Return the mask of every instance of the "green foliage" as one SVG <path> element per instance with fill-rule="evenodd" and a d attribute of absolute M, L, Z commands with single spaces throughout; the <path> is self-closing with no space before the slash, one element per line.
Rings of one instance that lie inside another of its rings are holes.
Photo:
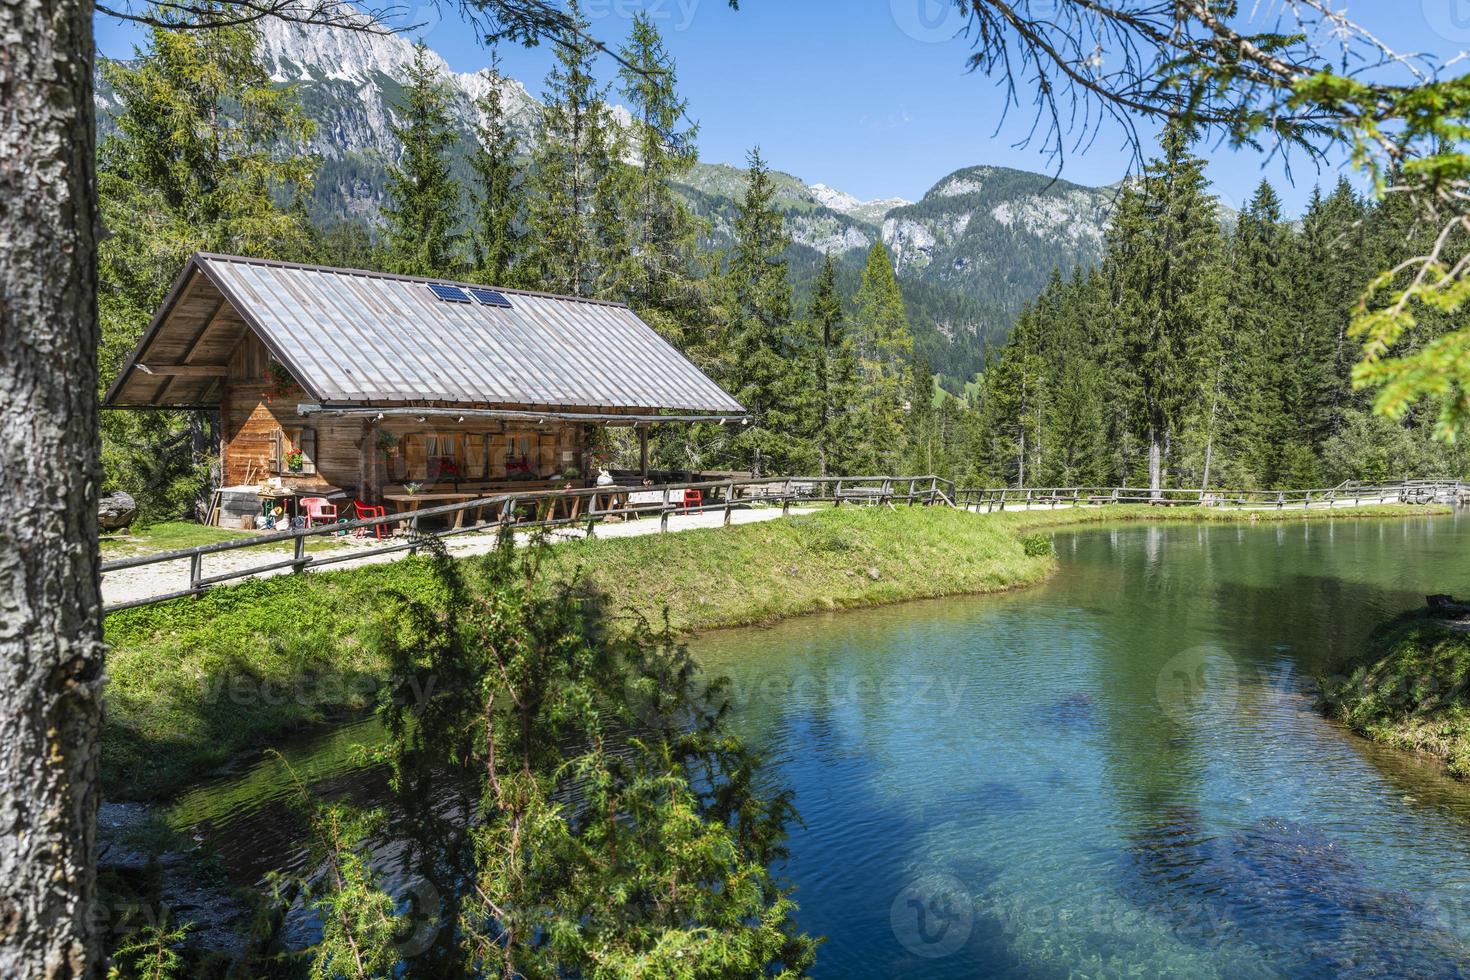
<path fill-rule="evenodd" d="M 1051 556 L 1056 553 L 1050 536 L 1044 533 L 1036 532 L 1022 537 L 1022 545 L 1024 553 L 1029 557 L 1040 557 Z"/>
<path fill-rule="evenodd" d="M 853 312 L 851 331 L 859 366 L 858 401 L 867 452 L 857 467 L 871 472 L 898 473 L 906 467 L 905 417 L 912 407 L 924 411 L 929 407 L 928 370 L 924 370 L 924 391 L 914 403 L 913 341 L 901 292 L 895 275 L 892 257 L 880 240 L 870 248 Z"/>
<path fill-rule="evenodd" d="M 620 157 L 619 137 L 605 99 L 606 87 L 598 84 L 592 71 L 596 50 L 590 40 L 588 25 L 575 0 L 569 6 L 569 14 L 579 25 L 578 31 L 556 47 L 556 63 L 547 78 L 529 184 L 527 277 L 543 290 L 586 297 L 597 294 L 607 268 L 617 261 L 604 253 L 607 247 L 623 252 L 616 215 L 607 211 L 617 200 L 626 176 Z"/>
<path fill-rule="evenodd" d="M 281 904 L 290 904 L 286 897 L 300 901 L 314 912 L 322 925 L 319 941 L 306 954 L 313 980 L 363 980 L 392 975 L 400 959 L 397 941 L 406 924 L 393 899 L 379 887 L 378 877 L 371 863 L 370 838 L 383 830 L 386 820 L 381 810 L 361 812 L 343 803 L 317 803 L 295 773 L 290 774 L 297 787 L 297 806 L 306 812 L 309 830 L 308 867 L 312 869 L 310 875 L 273 875 L 271 881 Z M 277 754 L 278 762 L 289 770 L 289 765 Z"/>
<path fill-rule="evenodd" d="M 677 70 L 652 19 L 642 11 L 634 16 L 631 32 L 620 53 L 621 92 L 631 112 L 631 150 L 638 161 L 625 186 L 623 198 L 617 206 L 630 246 L 624 264 L 610 273 L 610 293 L 626 301 L 670 341 L 681 347 L 697 340 L 704 297 L 698 278 L 698 240 L 702 228 L 673 186 L 690 171 L 697 159 L 697 125 L 687 125 L 688 102 L 678 94 Z"/>
<path fill-rule="evenodd" d="M 1433 418 L 1412 410 L 1398 420 L 1369 416 L 1369 402 L 1353 388 L 1354 345 L 1348 333 L 1362 279 L 1375 267 L 1414 249 L 1400 204 L 1368 205 L 1343 181 L 1327 197 L 1316 193 L 1298 229 L 1283 218 L 1274 190 L 1263 182 L 1226 240 L 1214 227 L 1215 202 L 1205 194 L 1201 169 L 1178 133 L 1169 149 L 1125 195 L 1107 241 L 1104 267 L 1063 281 L 1058 275 L 1018 320 L 1009 340 L 988 363 L 953 440 L 952 472 L 996 486 L 1148 485 L 1150 445 L 1157 442 L 1159 486 L 1244 488 L 1331 486 L 1349 479 L 1400 479 L 1419 475 L 1454 476 L 1465 472 L 1461 451 L 1431 444 Z"/>
<path fill-rule="evenodd" d="M 134 62 L 105 62 L 102 73 L 121 104 L 112 133 L 98 149 L 98 187 L 104 235 L 99 246 L 99 314 L 103 325 L 98 378 L 103 386 L 111 383 L 188 257 L 194 250 L 236 253 L 271 258 L 296 258 L 307 245 L 310 231 L 298 209 L 280 205 L 310 187 L 313 160 L 277 150 L 304 140 L 312 129 L 289 87 L 275 86 L 256 61 L 257 31 L 249 25 L 202 31 L 151 29 Z M 196 412 L 108 412 L 103 417 L 105 487 L 126 489 L 138 502 L 142 521 L 174 519 L 194 510 L 208 482 L 214 436 L 212 418 Z M 161 7 L 154 13 L 167 23 L 173 15 Z"/>
<path fill-rule="evenodd" d="M 161 921 L 144 926 L 125 937 L 113 951 L 107 980 L 172 980 L 183 977 L 184 960 L 179 951 L 193 925 L 186 922 L 173 927 L 166 917 Z"/>
<path fill-rule="evenodd" d="M 1403 749 L 1429 754 L 1443 761 L 1452 775 L 1470 779 L 1470 692 L 1465 683 L 1470 674 L 1470 635 L 1421 611 L 1397 617 L 1375 632 L 1364 655 L 1351 661 L 1339 674 L 1319 680 L 1320 703 L 1329 713 L 1370 738 Z"/>
<path fill-rule="evenodd" d="M 477 181 L 471 192 L 471 204 L 474 218 L 471 239 L 474 255 L 474 278 L 482 283 L 508 285 L 515 281 L 512 272 L 522 249 L 523 175 L 501 90 L 507 80 L 498 69 L 498 59 L 493 59 L 491 67 L 484 73 L 488 89 L 476 104 L 484 119 L 478 127 L 478 145 L 474 148 L 470 162 Z"/>
<path fill-rule="evenodd" d="M 459 249 L 460 189 L 450 171 L 448 152 L 457 139 L 450 113 L 450 92 L 436 65 L 430 62 L 428 49 L 421 40 L 416 46 L 414 60 L 405 70 L 403 101 L 395 107 L 399 118 L 391 129 L 402 145 L 402 157 L 388 172 L 388 201 L 383 208 L 385 246 L 383 258 L 390 271 L 404 274 L 454 279 L 464 263 Z"/>
<path fill-rule="evenodd" d="M 810 467 L 814 455 L 808 435 L 813 413 L 810 408 L 814 393 L 811 376 L 813 339 L 803 323 L 793 322 L 793 300 L 784 255 L 788 242 L 781 215 L 773 205 L 775 189 L 764 160 L 756 149 L 749 156 L 748 184 L 736 221 L 736 240 L 726 281 L 729 298 L 729 317 L 722 378 L 730 392 L 754 417 L 732 441 L 730 449 L 732 460 L 756 473 L 799 472 Z"/>
<path fill-rule="evenodd" d="M 597 596 L 573 586 L 540 587 L 541 549 L 514 550 L 508 532 L 498 550 L 472 564 L 458 564 L 433 547 L 433 586 L 427 594 L 393 596 L 383 641 L 394 679 L 382 702 L 393 785 L 409 826 L 408 861 L 441 895 L 441 907 L 423 913 L 453 923 L 446 940 L 414 960 L 413 968 L 438 975 L 657 976 L 804 975 L 816 947 L 790 920 L 796 907 L 766 867 L 783 853 L 784 827 L 795 816 L 787 794 L 760 795 L 760 761 L 727 728 L 722 684 L 697 681 L 693 662 L 666 626 L 655 630 L 645 619 L 611 634 Z M 318 973 L 329 976 L 366 950 L 390 949 L 392 903 L 377 897 L 361 867 L 344 861 L 341 874 L 327 874 L 314 900 L 343 921 L 341 934 L 324 937 Z M 326 853 L 356 855 L 351 829 L 337 832 L 336 810 L 328 809 L 315 822 L 330 829 Z M 442 804 L 467 778 L 476 783 L 467 808 Z M 388 964 L 386 960 L 360 971 L 368 976 Z"/>

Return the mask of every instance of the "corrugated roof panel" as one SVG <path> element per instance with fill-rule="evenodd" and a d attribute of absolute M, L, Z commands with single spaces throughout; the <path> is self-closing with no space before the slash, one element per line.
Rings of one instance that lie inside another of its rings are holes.
<path fill-rule="evenodd" d="M 739 404 L 623 305 L 504 290 L 511 307 L 442 302 L 425 286 L 431 281 L 204 254 L 197 259 L 211 280 L 230 296 L 312 393 L 328 402 L 427 401 L 625 409 L 677 409 L 729 414 L 744 411 Z"/>

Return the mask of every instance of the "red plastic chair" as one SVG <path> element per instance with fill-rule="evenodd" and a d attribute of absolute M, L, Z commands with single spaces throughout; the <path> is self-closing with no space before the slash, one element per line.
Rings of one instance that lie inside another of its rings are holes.
<path fill-rule="evenodd" d="M 307 528 L 312 527 L 315 522 L 336 523 L 338 518 L 338 510 L 336 506 L 329 503 L 326 498 L 314 497 L 300 499 L 299 505 L 304 510 Z"/>
<path fill-rule="evenodd" d="M 681 511 L 702 510 L 703 502 L 702 491 L 698 489 L 687 489 L 683 491 L 683 497 Z"/>
<path fill-rule="evenodd" d="M 365 520 L 379 518 L 386 518 L 386 506 L 376 506 L 368 504 L 360 500 L 355 500 L 353 506 L 358 520 Z M 384 525 L 373 525 L 370 530 L 374 533 L 377 539 L 381 540 L 384 536 Z M 359 529 L 364 532 L 370 529 Z"/>

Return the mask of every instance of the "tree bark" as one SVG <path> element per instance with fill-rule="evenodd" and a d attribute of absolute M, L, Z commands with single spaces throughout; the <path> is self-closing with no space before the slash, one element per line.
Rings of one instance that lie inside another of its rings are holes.
<path fill-rule="evenodd" d="M 95 919 L 95 819 L 98 800 L 97 747 L 103 667 L 97 539 L 97 491 L 100 480 L 96 352 L 99 336 L 97 315 L 91 1 L 12 0 L 0 11 L 0 234 L 0 480 L 4 520 L 0 524 L 0 976 L 8 978 L 79 978 L 99 975 L 102 961 Z"/>
<path fill-rule="evenodd" d="M 1150 424 L 1149 433 L 1149 446 L 1148 467 L 1150 498 L 1156 500 L 1162 497 L 1162 484 L 1163 448 L 1161 444 L 1159 430 L 1154 426 Z"/>

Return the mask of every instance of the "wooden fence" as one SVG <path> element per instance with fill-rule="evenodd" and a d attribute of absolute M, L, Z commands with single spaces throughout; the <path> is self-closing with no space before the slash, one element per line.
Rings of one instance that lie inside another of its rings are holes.
<path fill-rule="evenodd" d="M 376 518 L 343 521 L 306 529 L 283 531 L 196 547 L 104 561 L 101 574 L 185 560 L 189 562 L 188 587 L 105 606 L 104 613 L 200 594 L 217 584 L 285 570 L 293 572 L 422 548 L 424 537 L 444 538 L 473 533 L 497 532 L 507 526 L 525 530 L 583 527 L 593 537 L 597 525 L 611 518 L 622 520 L 658 517 L 661 532 L 667 532 L 671 514 L 721 512 L 727 526 L 735 508 L 757 505 L 780 506 L 784 515 L 794 505 L 829 503 L 835 506 L 954 505 L 956 490 L 951 481 L 933 475 L 918 477 L 767 477 L 643 486 L 601 487 L 558 491 L 504 492 L 477 499 Z M 341 535 L 375 527 L 394 532 L 391 540 L 368 549 L 353 548 L 324 555 L 307 555 L 306 544 L 309 538 Z M 271 548 L 284 542 L 292 544 L 292 557 L 206 575 L 203 559 L 249 549 Z M 577 517 L 559 517 L 580 498 Z M 686 491 L 698 491 L 698 503 L 686 503 Z M 426 528 L 427 520 L 444 520 L 445 528 Z"/>
<path fill-rule="evenodd" d="M 1011 488 L 965 488 L 956 490 L 955 503 L 963 509 L 986 513 L 1011 509 L 1052 508 L 1137 503 L 1164 506 L 1196 506 L 1259 509 L 1305 509 L 1383 503 L 1427 504 L 1435 501 L 1457 503 L 1470 497 L 1470 483 L 1454 480 L 1407 480 L 1378 483 L 1348 481 L 1331 488 L 1295 490 L 1224 490 L 1176 489 L 1153 491 L 1148 488 L 1120 487 Z"/>

